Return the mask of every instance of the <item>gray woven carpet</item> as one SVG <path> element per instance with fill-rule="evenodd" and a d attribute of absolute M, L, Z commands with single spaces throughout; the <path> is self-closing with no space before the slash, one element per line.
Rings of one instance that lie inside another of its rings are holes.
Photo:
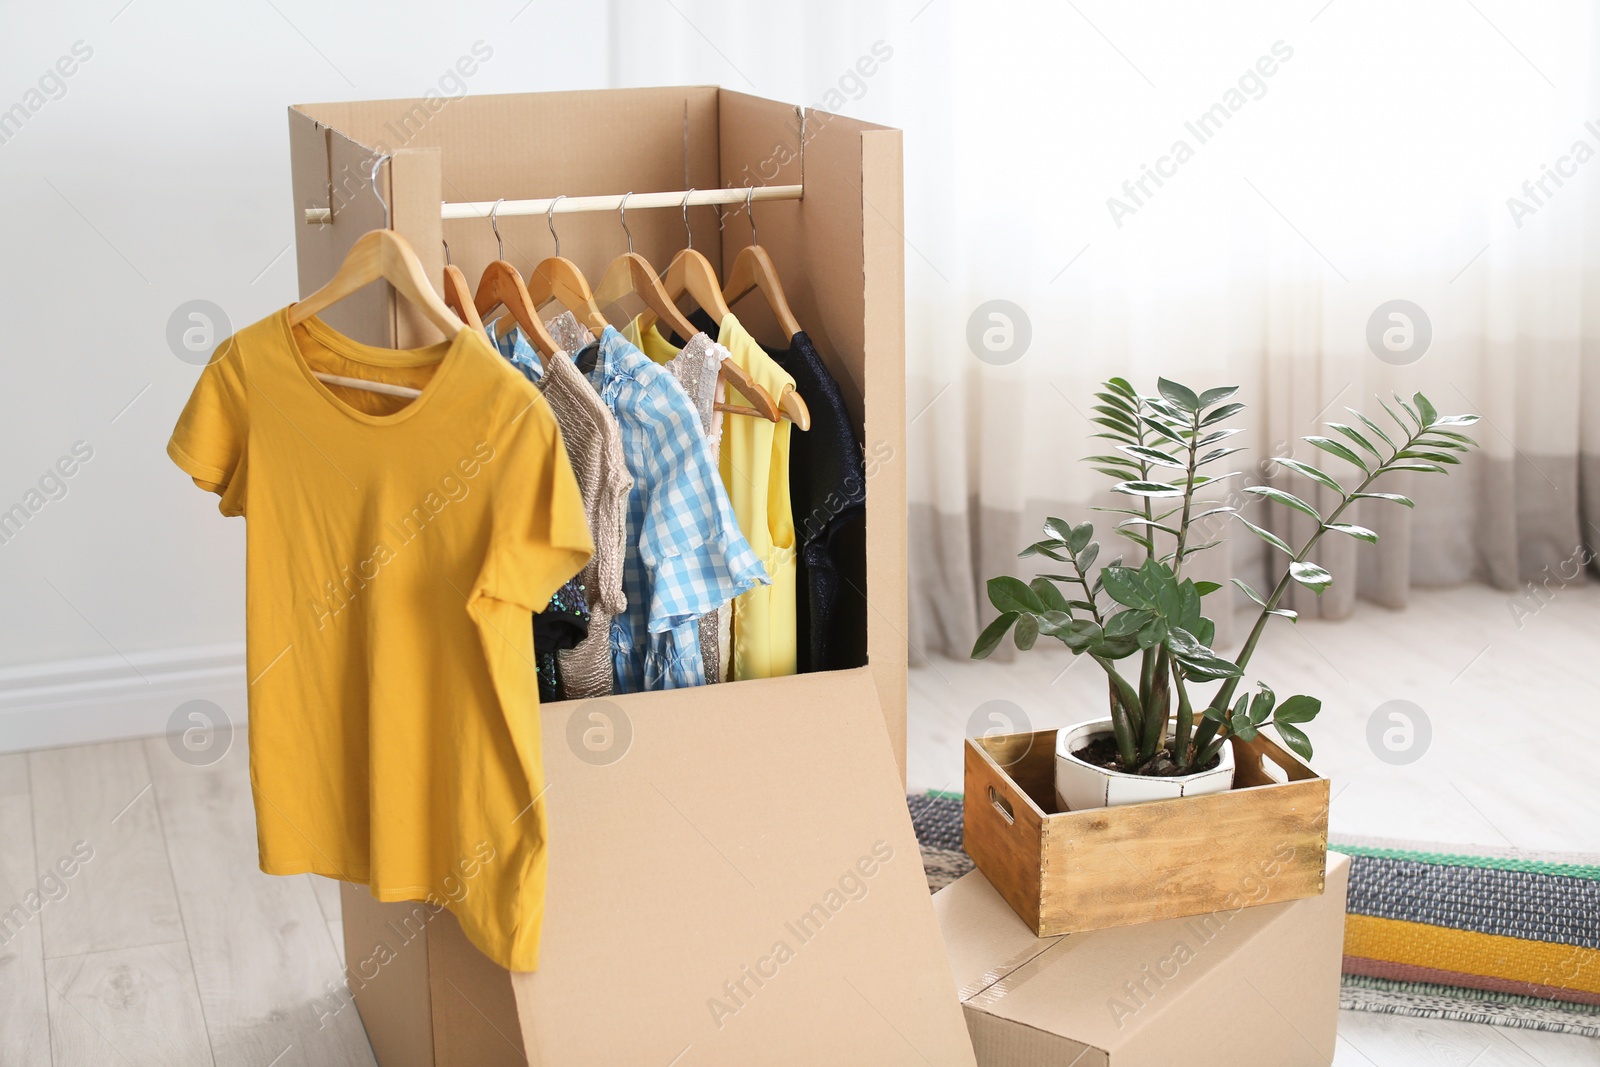
<path fill-rule="evenodd" d="M 1341 1008 L 1376 1013 L 1452 1020 L 1600 1037 L 1600 1007 L 1508 992 L 1387 978 L 1369 974 L 1345 973 L 1342 980 Z M 1458 879 L 1458 872 L 1447 864 L 1418 874 L 1404 869 L 1411 890 L 1397 896 L 1394 866 L 1397 853 L 1381 846 L 1389 843 L 1352 839 L 1331 840 L 1332 847 L 1353 854 L 1348 913 L 1437 922 L 1445 920 L 1434 913 L 1448 897 L 1460 909 L 1464 895 L 1417 878 Z M 933 792 L 908 796 L 908 803 L 917 835 L 930 891 L 935 892 L 973 869 L 973 863 L 962 848 L 962 798 L 959 794 Z M 1546 909 L 1539 921 L 1545 924 L 1579 923 L 1581 935 L 1570 943 L 1592 946 L 1600 930 L 1594 928 L 1594 901 L 1579 893 L 1557 909 Z M 1508 921 L 1505 911 L 1527 896 L 1523 885 L 1514 892 L 1492 900 L 1469 928 L 1486 930 Z M 1552 857 L 1530 858 L 1531 853 L 1497 858 L 1496 865 L 1520 869 L 1545 865 Z M 1461 916 L 1453 916 L 1449 923 L 1461 926 Z M 1520 930 L 1529 923 L 1514 923 Z"/>

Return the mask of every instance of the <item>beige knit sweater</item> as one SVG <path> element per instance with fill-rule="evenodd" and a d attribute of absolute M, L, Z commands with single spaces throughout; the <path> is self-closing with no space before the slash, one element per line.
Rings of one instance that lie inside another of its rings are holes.
<path fill-rule="evenodd" d="M 575 647 L 558 652 L 563 690 L 569 699 L 584 699 L 607 695 L 613 691 L 613 665 L 610 644 L 610 619 L 627 608 L 622 584 L 627 500 L 633 481 L 627 469 L 619 430 L 612 414 L 567 353 L 576 352 L 595 338 L 568 310 L 547 323 L 547 328 L 561 350 L 542 361 L 544 372 L 540 384 L 560 427 L 579 487 L 596 552 L 581 573 L 591 614 L 588 636 Z"/>

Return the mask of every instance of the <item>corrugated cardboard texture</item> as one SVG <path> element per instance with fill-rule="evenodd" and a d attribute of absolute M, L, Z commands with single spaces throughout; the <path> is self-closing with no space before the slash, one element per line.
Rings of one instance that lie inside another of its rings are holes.
<path fill-rule="evenodd" d="M 979 871 L 973 872 L 934 896 L 934 903 L 982 1067 L 1032 1067 L 1069 1062 L 1085 1048 L 1092 1050 L 1081 1063 L 1103 1053 L 1108 1067 L 1233 1067 L 1240 1064 L 1326 1067 L 1334 1053 L 1348 858 L 1329 852 L 1326 893 L 1317 897 L 1128 927 L 1037 940 Z"/>
<path fill-rule="evenodd" d="M 467 97 L 452 101 L 396 100 L 303 105 L 290 110 L 301 292 L 308 293 L 331 277 L 351 243 L 384 217 L 366 182 L 374 154 L 393 153 L 387 197 L 395 207 L 395 228 L 411 240 L 432 278 L 443 268 L 442 236 L 471 284 L 498 250 L 488 220 L 436 220 L 437 200 L 476 201 L 805 182 L 804 200 L 756 205 L 760 239 L 780 271 L 790 303 L 840 385 L 867 453 L 868 656 L 886 726 L 904 779 L 907 644 L 906 493 L 901 135 L 899 131 L 813 110 L 802 124 L 793 106 L 709 87 L 669 88 Z M 325 317 L 333 326 L 372 343 L 422 344 L 437 336 L 405 310 L 393 311 L 383 289 L 375 287 L 331 308 Z M 609 213 L 556 215 L 561 251 L 593 280 L 627 244 L 618 219 Z M 627 215 L 635 249 L 661 270 L 685 241 L 682 213 L 672 209 L 635 211 Z M 499 221 L 506 258 L 525 274 L 555 249 L 544 217 L 509 217 Z M 718 266 L 750 240 L 742 208 L 733 208 L 719 237 L 714 208 L 690 211 L 696 245 Z M 777 341 L 758 297 L 749 297 L 735 310 L 764 341 Z M 299 222 L 304 207 L 326 206 L 332 178 L 337 221 L 329 227 Z M 386 337 L 378 333 L 397 315 L 405 328 Z M 438 187 L 430 175 L 437 148 Z"/>
<path fill-rule="evenodd" d="M 471 282 L 497 251 L 487 219 L 438 222 L 437 203 L 797 182 L 808 183 L 804 200 L 757 205 L 761 242 L 774 257 L 794 309 L 838 379 L 868 450 L 868 668 L 546 707 L 543 725 L 552 842 L 541 971 L 514 977 L 483 959 L 444 913 L 357 1000 L 383 1065 L 516 1063 L 522 1044 L 531 1063 L 893 1063 L 972 1064 L 970 1045 L 933 919 L 903 793 L 906 677 L 903 258 L 899 132 L 836 116 L 806 124 L 804 165 L 794 108 L 706 87 L 404 101 L 309 105 L 290 111 L 302 293 L 323 284 L 356 238 L 383 219 L 364 179 L 374 151 L 394 153 L 387 177 L 396 230 L 409 238 L 433 275 L 442 267 L 441 235 Z M 337 328 L 374 343 L 418 344 L 429 338 L 375 288 L 329 313 Z M 627 244 L 614 214 L 557 215 L 562 251 L 593 279 Z M 619 762 L 601 767 L 580 760 L 568 742 L 568 716 L 595 708 L 630 720 L 633 746 Z M 685 241 L 680 211 L 630 212 L 634 248 L 661 269 Z M 502 219 L 505 257 L 525 273 L 555 250 L 544 217 Z M 749 240 L 740 209 L 719 238 L 713 209 L 691 212 L 696 244 L 717 265 Z M 385 917 L 405 911 L 354 889 L 346 891 L 347 928 L 382 937 Z M 335 224 L 316 228 L 300 221 L 305 206 L 327 206 L 330 173 L 336 186 Z M 756 298 L 737 308 L 760 338 L 773 340 Z M 352 958 L 370 950 L 350 938 Z"/>

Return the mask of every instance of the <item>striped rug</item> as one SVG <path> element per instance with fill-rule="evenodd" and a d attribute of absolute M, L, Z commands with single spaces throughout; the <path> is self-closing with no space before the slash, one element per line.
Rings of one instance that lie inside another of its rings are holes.
<path fill-rule="evenodd" d="M 1341 1008 L 1368 1012 L 1457 1020 L 1600 1037 L 1600 857 L 1435 844 L 1332 835 L 1329 847 L 1351 856 Z M 973 869 L 962 847 L 961 794 L 933 792 L 908 797 L 931 893 Z"/>
<path fill-rule="evenodd" d="M 1360 1010 L 1456 1019 L 1600 1036 L 1600 857 L 1334 835 L 1329 846 L 1352 857 L 1344 948 L 1345 1005 Z"/>

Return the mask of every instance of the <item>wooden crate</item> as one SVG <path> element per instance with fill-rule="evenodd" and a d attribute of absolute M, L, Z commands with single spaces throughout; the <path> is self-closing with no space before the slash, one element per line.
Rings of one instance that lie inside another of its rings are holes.
<path fill-rule="evenodd" d="M 1263 735 L 1250 743 L 1232 739 L 1237 768 L 1234 787 L 1225 793 L 1057 814 L 1054 793 L 1055 730 L 967 739 L 965 757 L 964 841 L 966 851 L 1019 916 L 1041 937 L 1210 913 L 1318 895 L 1324 887 L 1329 797 L 1329 781 Z"/>

